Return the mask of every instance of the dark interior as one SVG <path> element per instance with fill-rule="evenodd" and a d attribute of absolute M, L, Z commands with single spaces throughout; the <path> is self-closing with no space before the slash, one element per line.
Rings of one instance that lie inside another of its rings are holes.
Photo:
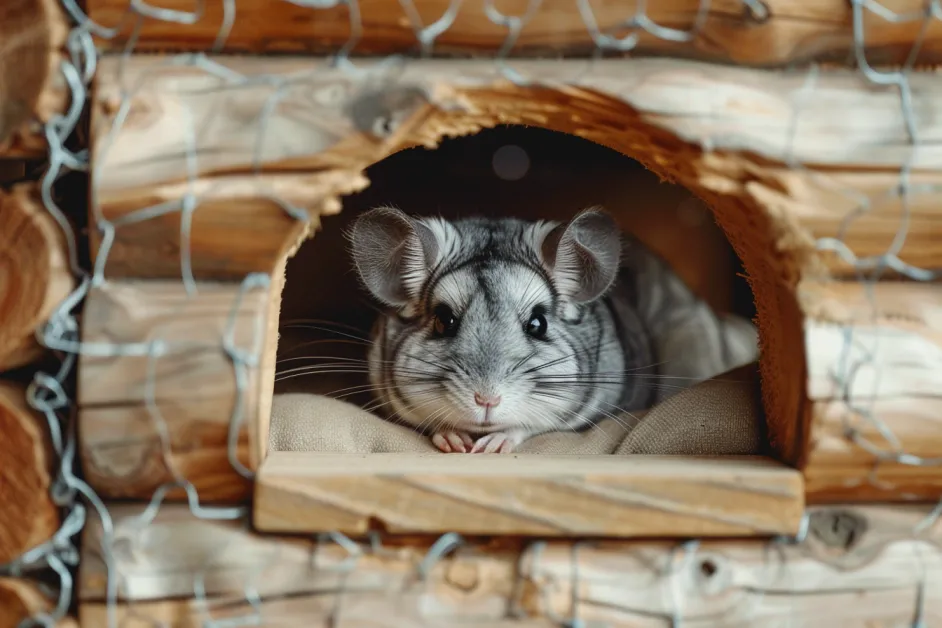
<path fill-rule="evenodd" d="M 753 299 L 739 261 L 708 208 L 683 187 L 663 182 L 633 159 L 582 138 L 532 127 L 497 127 L 466 137 L 444 140 L 438 149 L 412 148 L 400 152 L 372 166 L 366 173 L 372 184 L 362 192 L 345 198 L 341 214 L 322 218 L 322 227 L 288 263 L 281 311 L 278 373 L 275 392 L 302 391 L 331 394 L 359 404 L 369 402 L 369 395 L 353 387 L 365 384 L 365 342 L 377 310 L 368 295 L 360 288 L 346 248 L 344 233 L 358 213 L 379 205 L 391 205 L 412 214 L 439 214 L 450 218 L 471 213 L 565 220 L 583 208 L 599 204 L 617 217 L 623 230 L 636 236 L 671 263 L 677 273 L 714 308 L 754 317 Z M 303 370 L 315 364 L 323 365 L 310 372 Z"/>

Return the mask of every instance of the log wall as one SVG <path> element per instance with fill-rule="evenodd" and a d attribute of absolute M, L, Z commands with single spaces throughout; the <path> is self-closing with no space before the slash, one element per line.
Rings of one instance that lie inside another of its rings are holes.
<path fill-rule="evenodd" d="M 834 0 L 766 0 L 762 2 L 683 0 L 578 3 L 570 0 L 545 0 L 535 3 L 512 0 L 493 5 L 497 13 L 524 19 L 513 47 L 513 55 L 588 55 L 598 46 L 588 25 L 594 22 L 599 32 L 620 38 L 639 33 L 635 54 L 680 57 L 757 66 L 784 65 L 824 58 L 846 63 L 854 44 L 853 10 L 851 3 Z M 200 13 L 189 0 L 166 0 L 159 7 L 187 15 L 186 23 L 133 15 L 130 0 L 87 0 L 89 16 L 101 24 L 118 27 L 118 36 L 98 42 L 107 49 L 121 52 L 140 21 L 133 49 L 140 52 L 169 50 L 304 53 L 331 54 L 351 45 L 353 54 L 374 55 L 417 52 L 420 48 L 417 32 L 441 19 L 446 28 L 434 39 L 433 51 L 441 55 L 494 55 L 508 38 L 509 28 L 488 16 L 485 3 L 444 0 L 411 0 L 406 4 L 391 0 L 367 0 L 358 3 L 356 14 L 339 4 L 323 10 L 288 2 L 273 4 L 261 0 L 239 0 L 231 4 L 231 28 L 224 28 L 226 2 L 208 2 Z M 922 0 L 897 0 L 886 7 L 901 17 L 893 21 L 871 10 L 861 10 L 864 50 L 871 62 L 901 63 L 922 36 L 920 60 L 928 64 L 942 59 L 942 20 L 929 18 Z M 641 12 L 647 19 L 631 30 L 626 25 Z M 658 27 L 678 31 L 664 37 Z"/>
<path fill-rule="evenodd" d="M 309 625 L 367 625 L 379 627 L 452 626 L 466 622 L 500 628 L 553 628 L 569 618 L 614 628 L 660 627 L 673 620 L 687 626 L 796 625 L 827 628 L 836 621 L 845 627 L 908 625 L 920 616 L 928 626 L 942 620 L 942 559 L 938 547 L 940 524 L 921 507 L 824 507 L 812 510 L 808 532 L 800 542 L 728 540 L 706 541 L 699 544 L 679 542 L 488 542 L 470 540 L 436 560 L 429 541 L 354 543 L 340 537 L 320 540 L 252 534 L 243 523 L 197 520 L 182 506 L 165 506 L 144 533 L 134 519 L 142 514 L 142 507 L 112 505 L 116 539 L 115 568 L 124 585 L 114 614 L 132 627 L 162 620 L 173 626 L 195 626 L 208 619 L 250 618 L 268 625 L 293 625 L 302 619 Z M 80 578 L 80 615 L 83 625 L 102 625 L 106 616 L 106 581 L 102 563 L 100 526 L 86 528 Z M 205 596 L 193 597 L 194 580 L 205 586 Z"/>

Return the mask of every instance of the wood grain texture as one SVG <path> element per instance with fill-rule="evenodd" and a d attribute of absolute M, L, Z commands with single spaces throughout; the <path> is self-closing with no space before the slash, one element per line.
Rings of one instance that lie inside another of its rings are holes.
<path fill-rule="evenodd" d="M 766 460 L 696 459 L 638 456 L 463 456 L 379 454 L 343 455 L 271 451 L 261 468 L 256 483 L 253 512 L 255 528 L 269 532 L 307 532 L 336 530 L 350 534 L 363 534 L 376 525 L 394 533 L 441 533 L 573 536 L 745 536 L 794 533 L 798 529 L 803 507 L 803 490 L 799 473 Z"/>
<path fill-rule="evenodd" d="M 40 156 L 47 146 L 42 126 L 55 114 L 64 112 L 68 102 L 68 89 L 59 67 L 65 56 L 63 52 L 69 27 L 60 4 L 55 0 L 4 0 L 0 5 L 0 156 L 20 158 Z"/>
<path fill-rule="evenodd" d="M 808 392 L 813 416 L 810 451 L 805 474 L 808 500 L 818 503 L 834 500 L 872 501 L 881 500 L 936 499 L 942 491 L 942 379 L 942 284 L 914 282 L 880 282 L 870 286 L 861 283 L 812 281 L 802 281 L 800 296 L 809 319 L 806 325 L 809 372 Z"/>
<path fill-rule="evenodd" d="M 240 285 L 200 283 L 194 296 L 188 296 L 180 282 L 110 282 L 92 289 L 85 302 L 83 321 L 83 341 L 93 347 L 79 362 L 78 415 L 81 459 L 86 480 L 104 497 L 149 499 L 156 488 L 179 477 L 193 483 L 203 501 L 229 501 L 245 499 L 251 485 L 231 468 L 228 457 L 230 425 L 235 411 L 242 413 L 236 449 L 239 462 L 252 467 L 250 426 L 258 420 L 260 380 L 257 364 L 244 366 L 245 388 L 238 394 L 236 369 L 223 341 L 230 333 L 234 348 L 252 354 L 263 341 L 269 300 L 267 289 L 249 289 L 240 297 Z M 183 492 L 174 489 L 170 497 L 180 498 Z"/>
<path fill-rule="evenodd" d="M 23 578 L 0 578 L 0 628 L 20 628 L 21 622 L 29 618 L 34 618 L 52 611 L 55 606 L 55 600 L 44 594 L 36 581 Z M 54 623 L 46 624 L 57 628 L 79 628 L 74 617 L 66 617 Z"/>
<path fill-rule="evenodd" d="M 47 541 L 57 531 L 60 522 L 59 513 L 49 494 L 52 468 L 52 453 L 43 419 L 26 404 L 25 387 L 0 381 L 0 483 L 0 566 L 20 557 L 23 553 Z"/>
<path fill-rule="evenodd" d="M 844 240 L 859 256 L 885 252 L 901 226 L 899 170 L 911 153 L 896 92 L 865 87 L 861 76 L 851 72 L 823 72 L 809 87 L 804 73 L 775 74 L 667 60 L 601 61 L 588 72 L 578 62 L 519 62 L 519 71 L 550 84 L 546 89 L 521 89 L 507 83 L 486 62 L 412 62 L 403 69 L 391 103 L 376 98 L 367 85 L 327 66 L 305 75 L 313 61 L 297 59 L 214 59 L 244 76 L 304 76 L 281 90 L 260 81 L 231 86 L 201 69 L 171 66 L 159 60 L 132 57 L 124 68 L 124 82 L 119 81 L 114 57 L 102 60 L 93 113 L 97 212 L 92 215 L 118 224 L 105 269 L 112 276 L 180 277 L 182 200 L 191 192 L 196 200 L 188 249 L 197 278 L 236 278 L 253 271 L 270 272 L 287 247 L 312 226 L 300 227 L 273 199 L 280 199 L 314 215 L 339 211 L 338 195 L 364 188 L 367 180 L 355 174 L 405 145 L 435 145 L 442 136 L 466 134 L 499 123 L 536 125 L 597 141 L 643 161 L 652 170 L 700 195 L 736 196 L 775 214 L 788 230 L 778 239 L 810 256 L 833 258 L 813 252 L 810 237 L 838 237 L 846 218 L 867 203 L 870 210 L 853 221 Z M 937 206 L 942 154 L 930 141 L 942 137 L 941 117 L 928 114 L 942 101 L 942 84 L 935 73 L 916 73 L 911 79 L 920 107 L 928 113 L 916 123 L 923 141 L 909 198 L 913 238 L 899 253 L 905 261 L 921 265 L 939 261 L 931 235 L 939 230 Z M 400 123 L 391 137 L 375 138 L 365 112 L 393 112 Z M 703 145 L 759 155 L 780 165 L 761 163 L 755 158 L 702 153 Z M 133 87 L 127 120 L 114 127 L 124 86 Z M 827 167 L 802 171 L 782 165 L 792 159 Z M 177 205 L 143 219 L 136 211 L 166 203 Z M 433 92 L 435 107 L 421 107 L 424 101 L 410 93 Z M 559 80 L 582 76 L 580 88 L 560 85 Z M 869 122 L 861 126 L 848 112 L 856 111 Z M 275 94 L 279 96 L 269 114 L 266 108 Z M 193 146 L 196 163 L 185 158 Z"/>
<path fill-rule="evenodd" d="M 265 335 L 259 369 L 260 387 L 258 402 L 257 419 L 249 425 L 253 446 L 250 452 L 253 468 L 258 468 L 267 455 L 269 444 L 269 433 L 278 359 L 278 344 L 280 340 L 280 316 L 283 290 L 285 286 L 287 255 L 277 263 L 271 277 L 269 292 Z"/>
<path fill-rule="evenodd" d="M 868 628 L 907 625 L 912 621 L 921 591 L 923 618 L 928 626 L 942 619 L 942 553 L 939 549 L 942 527 L 937 521 L 914 534 L 931 507 L 812 507 L 808 533 L 800 543 L 787 543 L 754 539 L 705 540 L 697 545 L 663 541 L 488 543 L 470 540 L 437 560 L 427 560 L 430 541 L 390 544 L 353 543 L 349 551 L 328 540 L 253 534 L 240 522 L 217 522 L 195 519 L 183 506 L 167 505 L 144 532 L 133 525 L 143 506 L 112 506 L 120 550 L 116 554 L 117 573 L 126 587 L 116 613 L 129 627 L 146 626 L 159 619 L 172 628 L 200 626 L 207 619 L 254 618 L 267 626 L 310 625 L 366 625 L 378 628 L 475 626 L 553 628 L 570 619 L 613 628 L 661 628 L 672 618 L 695 627 L 787 626 Z M 103 625 L 105 585 L 98 521 L 91 521 L 85 531 L 79 579 L 79 607 L 83 625 Z M 201 576 L 206 588 L 205 604 L 193 598 L 192 583 Z M 247 584 L 258 593 L 257 611 L 245 599 Z"/>
<path fill-rule="evenodd" d="M 59 226 L 43 206 L 37 184 L 18 184 L 8 194 L 0 189 L 0 322 L 0 372 L 25 365 L 41 356 L 43 351 L 35 336 L 37 330 L 72 291 L 74 282 L 69 265 L 65 240 Z"/>
<path fill-rule="evenodd" d="M 872 265 L 876 257 L 895 251 L 900 260 L 916 267 L 929 269 L 942 267 L 942 248 L 938 244 L 942 239 L 942 186 L 938 185 L 939 169 L 936 165 L 910 175 L 908 192 L 903 191 L 899 172 L 891 168 L 875 171 L 856 171 L 850 165 L 828 171 L 779 169 L 764 183 L 748 187 L 761 201 L 793 218 L 798 225 L 814 238 L 828 238 L 838 240 L 862 263 Z M 822 249 L 815 252 L 815 263 L 834 277 L 857 279 L 857 268 L 832 250 Z"/>
<path fill-rule="evenodd" d="M 405 5 L 393 0 L 365 0 L 359 3 L 356 18 L 342 5 L 319 10 L 286 2 L 272 5 L 261 0 L 242 0 L 234 4 L 234 21 L 224 40 L 218 41 L 224 14 L 223 1 L 209 2 L 191 24 L 143 18 L 135 51 L 208 50 L 218 43 L 227 51 L 332 53 L 341 49 L 356 31 L 355 54 L 392 54 L 419 50 L 417 30 L 445 16 L 452 5 L 457 7 L 454 19 L 433 43 L 437 54 L 495 54 L 508 36 L 508 27 L 492 22 L 485 10 L 486 4 L 478 1 L 453 3 L 448 0 L 415 0 Z M 639 40 L 633 54 L 656 54 L 753 65 L 774 65 L 826 58 L 846 62 L 854 42 L 851 4 L 837 0 L 769 0 L 751 7 L 739 0 L 664 0 L 653 2 L 603 0 L 585 4 L 601 32 L 625 38 L 632 31 L 625 27 L 643 6 L 649 19 L 660 27 L 689 31 L 696 25 L 702 4 L 705 10 L 701 27 L 689 41 L 654 36 L 638 28 Z M 513 51 L 515 55 L 552 54 L 588 55 L 596 47 L 578 3 L 566 0 L 544 0 L 534 5 L 521 0 L 509 0 L 493 6 L 502 15 L 524 17 Z M 893 22 L 869 10 L 862 10 L 865 49 L 871 62 L 902 63 L 917 40 L 927 10 L 921 0 L 883 0 L 884 7 L 909 19 Z M 89 15 L 99 23 L 122 26 L 122 36 L 98 43 L 113 51 L 121 51 L 136 22 L 131 16 L 129 0 L 88 0 Z M 927 62 L 942 57 L 942 20 L 928 20 L 919 58 Z M 165 0 L 159 7 L 193 14 L 196 6 L 186 0 Z M 407 7 L 421 20 L 417 24 Z M 351 30 L 351 19 L 355 20 L 357 31 Z"/>

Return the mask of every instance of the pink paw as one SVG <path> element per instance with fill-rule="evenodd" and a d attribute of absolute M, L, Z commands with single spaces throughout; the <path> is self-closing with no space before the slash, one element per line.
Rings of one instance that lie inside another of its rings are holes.
<path fill-rule="evenodd" d="M 467 453 L 474 443 L 470 435 L 464 432 L 437 432 L 432 437 L 432 443 L 441 451 L 445 453 Z"/>
<path fill-rule="evenodd" d="M 513 433 L 495 432 L 486 435 L 478 439 L 471 450 L 471 453 L 512 453 L 516 447 L 523 439 Z"/>

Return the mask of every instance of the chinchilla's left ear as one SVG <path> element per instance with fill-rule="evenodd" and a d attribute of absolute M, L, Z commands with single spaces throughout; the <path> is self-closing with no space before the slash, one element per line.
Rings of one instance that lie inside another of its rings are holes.
<path fill-rule="evenodd" d="M 594 207 L 582 211 L 567 223 L 561 224 L 550 231 L 543 240 L 540 249 L 545 264 L 551 271 L 560 294 L 566 298 L 577 303 L 590 302 L 602 296 L 611 286 L 617 276 L 621 254 L 621 233 L 613 218 L 601 208 Z"/>

